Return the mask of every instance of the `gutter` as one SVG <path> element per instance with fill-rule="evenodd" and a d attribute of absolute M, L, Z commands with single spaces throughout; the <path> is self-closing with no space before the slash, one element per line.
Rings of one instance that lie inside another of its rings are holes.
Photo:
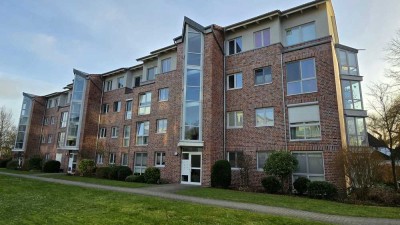
<path fill-rule="evenodd" d="M 284 79 L 283 62 L 283 48 L 280 55 L 281 73 L 281 79 L 282 97 L 282 107 L 283 113 L 284 127 L 285 151 L 288 151 L 287 132 L 286 115 L 286 109 L 285 105 L 286 103 L 284 87 Z"/>

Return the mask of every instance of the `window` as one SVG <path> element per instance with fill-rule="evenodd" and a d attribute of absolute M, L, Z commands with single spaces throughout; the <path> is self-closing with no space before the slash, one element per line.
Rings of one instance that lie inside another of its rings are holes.
<path fill-rule="evenodd" d="M 266 29 L 264 30 L 258 31 L 254 33 L 254 47 L 257 48 L 264 47 L 270 45 L 270 29 Z"/>
<path fill-rule="evenodd" d="M 123 88 L 125 85 L 125 81 L 124 77 L 119 77 L 118 79 L 117 77 L 118 88 Z"/>
<path fill-rule="evenodd" d="M 184 112 L 183 110 L 184 116 L 184 129 L 182 129 L 182 140 L 201 140 L 201 121 L 202 115 L 201 110 L 201 95 L 202 91 L 201 90 L 202 86 L 201 81 L 201 71 L 197 69 L 187 69 L 185 80 L 185 91 Z"/>
<path fill-rule="evenodd" d="M 129 147 L 130 143 L 130 136 L 131 130 L 131 126 L 124 126 L 123 147 Z"/>
<path fill-rule="evenodd" d="M 243 160 L 243 152 L 228 152 L 227 155 L 227 159 L 229 162 L 231 166 L 231 168 L 241 168 L 241 160 Z"/>
<path fill-rule="evenodd" d="M 352 117 L 346 117 L 347 132 L 348 142 L 350 146 L 366 146 L 367 144 L 367 136 L 365 128 L 365 120 L 364 118 Z"/>
<path fill-rule="evenodd" d="M 166 133 L 167 129 L 167 119 L 159 119 L 161 120 L 157 120 L 157 133 Z"/>
<path fill-rule="evenodd" d="M 67 126 L 68 116 L 68 112 L 62 112 L 61 114 L 60 127 L 63 128 Z"/>
<path fill-rule="evenodd" d="M 190 28 L 188 29 L 187 40 L 187 65 L 198 66 L 200 66 L 201 62 L 202 46 L 202 35 L 198 32 Z"/>
<path fill-rule="evenodd" d="M 114 108 L 114 112 L 120 112 L 121 110 L 121 102 L 119 101 L 115 101 L 117 102 L 114 102 L 113 106 L 114 106 L 113 110 Z"/>
<path fill-rule="evenodd" d="M 354 81 L 342 80 L 342 91 L 344 104 L 344 108 L 347 109 L 354 109 L 361 110 L 363 109 L 363 105 L 361 95 L 361 89 L 360 82 L 358 81 Z"/>
<path fill-rule="evenodd" d="M 165 152 L 156 152 L 155 155 L 155 166 L 158 167 L 164 167 L 165 165 Z"/>
<path fill-rule="evenodd" d="M 138 122 L 137 127 L 136 144 L 139 145 L 146 145 L 148 144 L 149 128 L 149 121 L 144 121 L 146 122 Z"/>
<path fill-rule="evenodd" d="M 51 134 L 49 134 L 47 139 L 47 143 L 51 144 L 52 143 L 53 135 Z"/>
<path fill-rule="evenodd" d="M 234 89 L 238 89 L 242 88 L 242 73 L 238 73 L 236 74 L 228 75 L 227 83 L 228 90 Z"/>
<path fill-rule="evenodd" d="M 45 161 L 51 160 L 50 159 L 50 155 L 51 154 L 47 153 L 45 155 Z"/>
<path fill-rule="evenodd" d="M 139 95 L 139 110 L 138 114 L 141 115 L 145 115 L 150 114 L 151 108 L 151 92 L 147 92 Z"/>
<path fill-rule="evenodd" d="M 110 80 L 106 82 L 106 91 L 111 91 L 112 89 L 112 80 Z"/>
<path fill-rule="evenodd" d="M 259 85 L 263 84 L 272 83 L 272 78 L 271 67 L 263 67 L 265 68 L 256 69 L 255 72 L 255 85 Z"/>
<path fill-rule="evenodd" d="M 51 108 L 53 103 L 53 100 L 52 99 L 48 99 L 47 101 L 47 105 L 46 108 Z"/>
<path fill-rule="evenodd" d="M 262 171 L 264 170 L 264 166 L 266 162 L 267 158 L 268 160 L 268 156 L 270 153 L 268 152 L 257 152 L 257 170 Z"/>
<path fill-rule="evenodd" d="M 128 153 L 123 153 L 121 156 L 121 165 L 123 166 L 127 166 L 128 164 L 128 157 L 129 157 Z"/>
<path fill-rule="evenodd" d="M 112 128 L 111 132 L 112 130 L 111 137 L 112 138 L 117 138 L 118 137 L 119 129 L 118 127 L 112 127 Z"/>
<path fill-rule="evenodd" d="M 358 71 L 357 54 L 354 52 L 347 51 L 340 49 L 339 52 L 339 59 L 340 73 L 346 75 L 359 75 Z"/>
<path fill-rule="evenodd" d="M 45 117 L 47 118 L 44 118 L 44 125 L 48 125 L 49 123 L 49 118 Z"/>
<path fill-rule="evenodd" d="M 320 120 L 319 105 L 309 105 L 307 106 L 289 107 L 288 110 L 289 117 L 290 135 L 291 140 L 321 140 Z"/>
<path fill-rule="evenodd" d="M 315 24 L 314 22 L 306 24 L 287 29 L 286 32 L 286 39 L 287 45 L 294 45 L 300 43 L 305 42 L 316 39 L 316 35 Z"/>
<path fill-rule="evenodd" d="M 147 167 L 147 153 L 135 153 L 135 162 L 134 169 L 133 173 L 136 174 L 143 174 L 145 171 Z"/>
<path fill-rule="evenodd" d="M 228 112 L 227 114 L 227 118 L 228 122 L 227 125 L 228 127 L 226 128 L 242 128 L 243 126 L 243 111 L 236 111 L 234 112 Z"/>
<path fill-rule="evenodd" d="M 50 120 L 50 124 L 53 125 L 55 124 L 55 118 L 53 115 Z"/>
<path fill-rule="evenodd" d="M 101 108 L 102 114 L 107 114 L 109 111 L 109 104 L 102 104 L 102 110 Z"/>
<path fill-rule="evenodd" d="M 64 147 L 65 145 L 65 132 L 61 132 L 59 133 L 58 134 L 57 143 L 57 147 Z"/>
<path fill-rule="evenodd" d="M 153 68 L 148 68 L 147 71 L 147 80 L 154 80 L 155 78 L 156 70 L 158 69 L 155 67 L 151 67 Z"/>
<path fill-rule="evenodd" d="M 44 135 L 42 135 L 41 138 L 41 143 L 44 143 L 42 144 L 46 143 L 46 139 Z"/>
<path fill-rule="evenodd" d="M 100 138 L 105 138 L 106 136 L 106 128 L 100 128 L 99 135 Z"/>
<path fill-rule="evenodd" d="M 96 154 L 96 163 L 99 164 L 103 164 L 103 154 L 98 154 L 100 153 Z"/>
<path fill-rule="evenodd" d="M 161 67 L 161 72 L 164 73 L 171 71 L 171 58 L 168 58 L 161 61 L 162 69 Z"/>
<path fill-rule="evenodd" d="M 292 154 L 295 156 L 298 161 L 298 165 L 297 169 L 293 174 L 293 181 L 294 181 L 299 177 L 305 177 L 311 180 L 312 181 L 325 181 L 324 170 L 323 156 L 321 152 L 297 152 Z"/>
<path fill-rule="evenodd" d="M 274 126 L 274 108 L 260 108 L 255 110 L 256 114 L 256 127 L 269 126 Z"/>
<path fill-rule="evenodd" d="M 303 60 L 289 63 L 286 64 L 287 86 L 287 94 L 290 95 L 315 92 L 317 91 L 317 82 L 316 78 L 315 59 L 313 58 Z"/>
<path fill-rule="evenodd" d="M 228 42 L 229 55 L 236 54 L 242 52 L 242 37 L 238 37 L 234 39 L 229 41 Z"/>
<path fill-rule="evenodd" d="M 169 88 L 161 88 L 163 89 L 159 89 L 159 101 L 168 101 L 169 95 Z"/>
<path fill-rule="evenodd" d="M 110 165 L 115 164 L 115 160 L 116 154 L 114 153 L 110 153 L 109 156 L 109 164 L 112 164 Z"/>
<path fill-rule="evenodd" d="M 132 100 L 128 100 L 127 102 L 126 100 L 126 106 L 125 119 L 128 120 L 132 119 Z"/>

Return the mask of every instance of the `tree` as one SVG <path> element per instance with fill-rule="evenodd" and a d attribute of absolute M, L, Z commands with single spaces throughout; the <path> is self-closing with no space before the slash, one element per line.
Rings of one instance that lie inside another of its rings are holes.
<path fill-rule="evenodd" d="M 386 57 L 387 61 L 391 64 L 391 68 L 387 70 L 387 77 L 392 78 L 396 85 L 400 85 L 400 30 L 398 30 L 396 36 L 390 41 L 385 49 L 386 53 Z"/>
<path fill-rule="evenodd" d="M 287 182 L 290 175 L 291 175 L 293 171 L 297 169 L 298 163 L 298 161 L 291 153 L 282 151 L 278 151 L 271 154 L 268 158 L 264 166 L 264 172 L 267 174 L 276 176 L 280 178 L 282 183 L 282 190 L 286 179 Z M 284 190 L 281 191 L 285 192 Z"/>
<path fill-rule="evenodd" d="M 3 105 L 0 109 L 0 157 L 7 157 L 11 155 L 11 150 L 14 146 L 17 133 L 17 130 L 13 122 L 13 118 L 11 110 L 9 110 L 4 106 Z"/>

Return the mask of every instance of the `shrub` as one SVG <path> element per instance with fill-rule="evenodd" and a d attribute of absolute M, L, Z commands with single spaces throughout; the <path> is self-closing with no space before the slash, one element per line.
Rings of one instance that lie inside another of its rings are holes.
<path fill-rule="evenodd" d="M 218 187 L 227 188 L 230 186 L 231 182 L 231 168 L 230 163 L 226 160 L 220 160 L 215 162 L 216 163 L 212 166 L 211 177 L 211 186 L 214 187 Z"/>
<path fill-rule="evenodd" d="M 108 179 L 114 180 L 118 180 L 118 174 L 119 166 L 111 166 L 108 174 Z"/>
<path fill-rule="evenodd" d="M 278 177 L 281 179 L 281 183 L 284 184 L 285 180 L 288 180 L 290 174 L 297 168 L 298 162 L 296 158 L 291 154 L 288 152 L 280 151 L 272 153 L 272 154 L 268 157 L 264 166 L 264 172 L 269 175 L 273 175 Z M 285 192 L 283 189 L 283 184 L 282 187 L 282 191 Z"/>
<path fill-rule="evenodd" d="M 318 198 L 333 199 L 337 194 L 337 188 L 332 184 L 328 182 L 324 181 L 313 181 L 309 183 L 308 188 L 308 195 L 313 198 Z"/>
<path fill-rule="evenodd" d="M 143 174 L 141 175 L 131 175 L 126 177 L 125 180 L 127 182 L 132 182 L 145 183 L 145 179 Z"/>
<path fill-rule="evenodd" d="M 388 206 L 399 206 L 400 204 L 400 194 L 396 192 L 393 188 L 386 186 L 376 186 L 369 189 L 368 192 L 367 196 L 367 200 L 372 201 L 376 203 L 381 204 Z"/>
<path fill-rule="evenodd" d="M 38 157 L 33 157 L 29 159 L 28 164 L 28 169 L 31 170 L 41 170 L 42 166 L 42 158 Z"/>
<path fill-rule="evenodd" d="M 117 175 L 118 179 L 119 180 L 124 181 L 128 176 L 132 175 L 132 171 L 129 167 L 125 166 L 120 166 L 118 169 Z"/>
<path fill-rule="evenodd" d="M 43 168 L 43 172 L 48 173 L 58 173 L 60 170 L 60 162 L 55 160 L 50 160 L 46 162 L 45 161 Z"/>
<path fill-rule="evenodd" d="M 307 190 L 308 185 L 310 182 L 310 180 L 308 178 L 304 177 L 300 177 L 298 178 L 294 181 L 293 186 L 297 192 L 297 193 L 301 195 L 305 193 Z"/>
<path fill-rule="evenodd" d="M 94 160 L 86 159 L 82 159 L 79 163 L 78 168 L 81 175 L 86 176 L 92 176 L 92 175 L 95 170 L 95 164 Z"/>
<path fill-rule="evenodd" d="M 111 168 L 109 167 L 99 167 L 97 168 L 96 169 L 96 174 L 95 174 L 97 178 L 106 179 L 108 179 L 110 171 L 111 171 Z"/>
<path fill-rule="evenodd" d="M 158 168 L 152 167 L 150 167 L 145 170 L 144 176 L 146 183 L 155 184 L 159 182 L 160 178 L 160 170 Z"/>
<path fill-rule="evenodd" d="M 12 161 L 8 161 L 6 167 L 8 169 L 17 170 L 19 167 L 19 162 L 16 160 L 10 160 Z"/>
<path fill-rule="evenodd" d="M 282 187 L 282 183 L 274 176 L 269 176 L 262 179 L 262 185 L 268 193 L 269 193 L 273 194 L 278 192 Z"/>
<path fill-rule="evenodd" d="M 7 167 L 7 163 L 13 159 L 10 158 L 6 158 L 4 159 L 0 159 L 0 168 L 6 168 Z"/>

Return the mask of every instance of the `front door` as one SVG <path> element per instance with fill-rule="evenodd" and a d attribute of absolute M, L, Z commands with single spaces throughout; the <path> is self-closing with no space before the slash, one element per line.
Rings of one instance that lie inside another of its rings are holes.
<path fill-rule="evenodd" d="M 70 174 L 74 174 L 76 170 L 77 154 L 72 153 L 69 155 L 68 168 L 68 173 Z"/>
<path fill-rule="evenodd" d="M 181 183 L 184 184 L 190 184 L 201 185 L 201 178 L 202 170 L 201 172 L 202 153 L 200 152 L 184 152 L 182 153 L 181 174 Z"/>

